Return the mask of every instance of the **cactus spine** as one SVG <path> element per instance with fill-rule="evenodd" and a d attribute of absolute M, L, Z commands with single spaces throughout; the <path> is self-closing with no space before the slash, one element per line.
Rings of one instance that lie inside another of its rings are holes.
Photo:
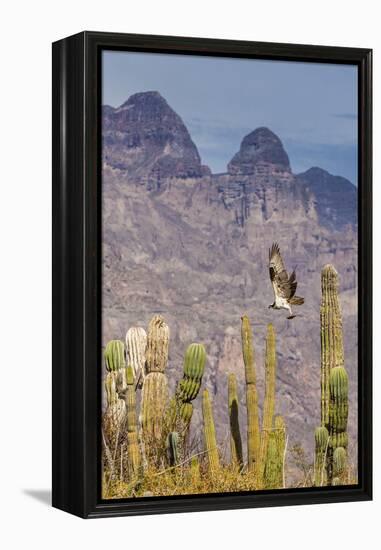
<path fill-rule="evenodd" d="M 259 423 L 258 400 L 256 381 L 256 376 L 254 358 L 254 351 L 252 341 L 252 332 L 249 318 L 246 315 L 242 317 L 242 323 L 241 330 L 243 357 L 245 368 L 246 392 L 247 422 L 247 441 L 248 471 L 255 471 L 259 457 L 260 439 Z"/>
<path fill-rule="evenodd" d="M 322 295 L 320 312 L 321 332 L 321 425 L 327 429 L 329 437 L 326 458 L 327 484 L 332 486 L 334 475 L 334 457 L 335 449 L 339 447 L 347 448 L 348 441 L 347 430 L 348 408 L 348 376 L 344 366 L 344 356 L 342 326 L 342 317 L 338 294 L 338 274 L 334 267 L 328 264 L 322 269 L 321 278 L 321 285 Z"/>
<path fill-rule="evenodd" d="M 209 393 L 206 388 L 203 393 L 202 409 L 203 413 L 204 427 L 204 431 L 205 445 L 209 464 L 209 468 L 212 473 L 214 473 L 218 470 L 220 465 L 219 460 L 219 456 L 216 438 L 215 428 L 213 416 L 212 405 L 210 400 Z"/>
<path fill-rule="evenodd" d="M 242 443 L 239 424 L 238 405 L 237 382 L 234 374 L 230 374 L 228 378 L 228 401 L 229 411 L 230 429 L 231 435 L 230 439 L 231 459 L 231 463 L 242 467 L 243 461 Z"/>
<path fill-rule="evenodd" d="M 126 349 L 128 364 L 132 366 L 136 382 L 138 387 L 141 387 L 144 381 L 145 375 L 146 350 L 147 344 L 147 334 L 143 327 L 131 327 L 126 334 Z"/>
<path fill-rule="evenodd" d="M 126 370 L 126 381 L 125 400 L 127 412 L 127 443 L 129 463 L 132 475 L 137 475 L 140 465 L 140 453 L 138 439 L 138 429 L 136 409 L 136 394 L 134 384 L 134 372 L 132 366 L 128 366 Z"/>
<path fill-rule="evenodd" d="M 272 324 L 269 324 L 267 328 L 265 366 L 265 397 L 264 404 L 259 456 L 257 472 L 257 478 L 259 486 L 263 483 L 263 479 L 267 453 L 268 447 L 269 437 L 272 430 L 275 404 L 276 361 L 275 340 L 275 332 Z"/>

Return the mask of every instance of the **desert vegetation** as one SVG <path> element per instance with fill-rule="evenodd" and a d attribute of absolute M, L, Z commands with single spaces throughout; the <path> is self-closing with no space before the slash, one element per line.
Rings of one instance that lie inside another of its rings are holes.
<path fill-rule="evenodd" d="M 152 317 L 147 330 L 141 327 L 130 327 L 124 340 L 113 340 L 107 343 L 104 353 L 106 372 L 104 383 L 106 403 L 102 424 L 103 498 L 120 498 L 250 491 L 314 485 L 318 486 L 351 484 L 355 482 L 353 469 L 348 465 L 348 376 L 344 366 L 344 359 L 341 312 L 338 293 L 338 275 L 332 265 L 326 265 L 321 272 L 322 293 L 320 315 L 321 339 L 321 424 L 315 429 L 315 456 L 310 460 L 299 445 L 288 448 L 287 419 L 277 414 L 276 390 L 277 374 L 276 335 L 272 324 L 268 324 L 265 345 L 265 392 L 263 406 L 259 406 L 253 333 L 249 317 L 244 314 L 241 319 L 242 351 L 246 392 L 246 426 L 240 426 L 239 403 L 236 374 L 228 374 L 228 391 L 226 397 L 226 427 L 229 432 L 230 452 L 226 453 L 217 440 L 213 412 L 213 397 L 203 385 L 203 377 L 207 364 L 207 351 L 202 343 L 190 343 L 185 351 L 182 369 L 174 393 L 170 395 L 166 372 L 170 345 L 170 328 L 161 315 Z M 192 428 L 193 401 L 202 393 L 202 410 L 203 426 L 200 434 Z M 301 473 L 298 481 L 287 479 L 287 462 L 293 460 Z"/>

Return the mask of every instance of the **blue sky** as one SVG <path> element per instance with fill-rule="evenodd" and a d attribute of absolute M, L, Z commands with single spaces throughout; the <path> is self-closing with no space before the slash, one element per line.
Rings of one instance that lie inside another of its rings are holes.
<path fill-rule="evenodd" d="M 267 126 L 280 137 L 290 158 L 292 170 L 299 173 L 313 166 L 318 166 L 336 175 L 342 175 L 357 185 L 357 66 L 294 62 L 239 59 L 192 56 L 106 51 L 103 54 L 103 104 L 119 106 L 133 93 L 154 90 L 159 91 L 173 109 L 181 116 L 198 148 L 203 163 L 209 165 L 214 173 L 225 171 L 227 163 L 237 151 L 244 136 L 259 126 Z"/>

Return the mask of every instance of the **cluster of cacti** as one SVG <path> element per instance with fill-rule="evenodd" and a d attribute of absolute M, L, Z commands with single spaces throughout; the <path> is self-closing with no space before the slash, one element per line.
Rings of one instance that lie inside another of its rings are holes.
<path fill-rule="evenodd" d="M 256 470 L 259 457 L 260 443 L 259 415 L 258 406 L 258 397 L 256 383 L 256 376 L 254 358 L 254 350 L 252 342 L 252 332 L 249 318 L 245 314 L 242 318 L 241 332 L 243 357 L 245 369 L 246 393 L 247 421 L 247 459 L 249 472 Z"/>
<path fill-rule="evenodd" d="M 336 450 L 341 449 L 346 453 L 348 442 L 347 428 L 348 414 L 348 376 L 344 366 L 344 355 L 341 311 L 338 294 L 338 273 L 332 265 L 326 265 L 323 269 L 321 275 L 321 289 L 322 293 L 320 313 L 321 335 L 321 426 L 315 431 L 315 485 L 330 484 L 337 483 L 338 478 L 335 474 L 334 458 Z"/>
<path fill-rule="evenodd" d="M 228 404 L 229 410 L 230 432 L 230 441 L 231 459 L 232 463 L 241 467 L 243 464 L 243 456 L 242 443 L 239 422 L 239 412 L 238 403 L 237 382 L 234 374 L 230 374 L 228 378 Z"/>
<path fill-rule="evenodd" d="M 213 473 L 217 472 L 220 466 L 220 462 L 213 415 L 212 405 L 210 399 L 208 390 L 206 388 L 203 393 L 202 407 L 204 426 L 204 433 L 206 453 L 210 472 Z"/>
<path fill-rule="evenodd" d="M 206 352 L 203 345 L 195 343 L 189 345 L 184 355 L 183 376 L 178 382 L 172 399 L 168 400 L 168 381 L 165 373 L 169 354 L 169 327 L 159 314 L 150 321 L 147 334 L 143 328 L 133 327 L 126 333 L 126 347 L 120 339 L 109 342 L 104 353 L 106 369 L 105 386 L 107 407 L 103 418 L 108 443 L 105 454 L 113 472 L 117 445 L 121 456 L 120 473 L 126 468 L 130 479 L 136 479 L 152 467 L 177 472 L 182 468 L 180 478 L 198 486 L 207 471 L 214 483 L 220 479 L 226 466 L 223 446 L 218 446 L 211 399 L 207 388 L 202 395 L 204 449 L 192 457 L 189 428 L 193 413 L 193 402 L 200 390 L 206 361 Z M 230 470 L 232 474 L 248 478 L 253 489 L 272 489 L 285 487 L 286 429 L 283 417 L 275 416 L 276 376 L 277 361 L 275 332 L 272 323 L 267 326 L 265 357 L 265 391 L 261 424 L 260 419 L 252 331 L 249 318 L 245 314 L 241 324 L 242 350 L 245 374 L 247 425 L 247 462 L 245 460 L 240 429 L 238 388 L 236 374 L 228 375 L 228 414 L 230 430 Z M 343 484 L 347 477 L 348 376 L 344 364 L 341 311 L 337 291 L 337 273 L 331 265 L 322 270 L 321 335 L 321 424 L 315 431 L 314 485 L 318 486 Z M 140 401 L 139 422 L 137 415 L 137 406 Z M 142 389 L 139 401 L 136 393 Z M 173 479 L 179 479 L 174 472 Z"/>
<path fill-rule="evenodd" d="M 169 340 L 169 327 L 161 316 L 157 315 L 151 319 L 148 329 L 146 357 L 146 370 L 147 374 L 144 380 L 142 395 L 141 413 L 140 418 L 144 441 L 152 448 L 152 452 L 156 451 L 154 441 L 159 442 L 162 437 L 162 431 L 164 415 L 166 410 L 168 398 L 168 387 L 167 378 L 164 372 L 166 368 L 168 360 Z"/>

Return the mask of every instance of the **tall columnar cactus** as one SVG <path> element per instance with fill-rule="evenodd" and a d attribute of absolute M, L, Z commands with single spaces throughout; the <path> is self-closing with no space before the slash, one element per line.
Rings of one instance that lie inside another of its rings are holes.
<path fill-rule="evenodd" d="M 163 318 L 157 315 L 153 317 L 149 324 L 147 340 L 146 365 L 147 374 L 144 380 L 142 393 L 141 410 L 140 418 L 145 446 L 145 451 L 146 455 L 155 456 L 157 445 L 162 438 L 163 421 L 168 399 L 168 385 L 166 376 L 164 372 L 167 366 L 169 345 L 169 329 Z"/>
<path fill-rule="evenodd" d="M 246 394 L 247 420 L 247 442 L 248 470 L 253 471 L 256 469 L 259 457 L 260 441 L 258 398 L 256 383 L 256 376 L 254 358 L 254 351 L 252 341 L 252 332 L 249 318 L 245 314 L 242 318 L 241 334 L 242 340 L 243 357 L 245 368 Z"/>
<path fill-rule="evenodd" d="M 124 396 L 127 412 L 127 438 L 128 458 L 131 474 L 135 475 L 138 473 L 141 461 L 138 438 L 138 428 L 136 408 L 136 394 L 134 385 L 134 372 L 132 366 L 129 365 L 126 370 L 126 379 L 127 385 Z"/>
<path fill-rule="evenodd" d="M 218 449 L 217 444 L 214 421 L 211 401 L 210 400 L 209 393 L 206 388 L 203 393 L 202 409 L 203 413 L 204 427 L 204 432 L 205 444 L 208 460 L 210 472 L 214 473 L 218 470 L 220 466 Z"/>
<path fill-rule="evenodd" d="M 321 425 L 327 427 L 329 420 L 329 404 L 330 400 L 329 379 L 331 369 L 344 366 L 344 359 L 341 310 L 338 295 L 338 273 L 332 265 L 328 264 L 322 269 L 321 278 L 321 290 L 322 294 L 320 312 L 321 340 Z"/>
<path fill-rule="evenodd" d="M 159 372 L 164 373 L 168 362 L 169 342 L 169 328 L 162 317 L 160 315 L 156 315 L 150 321 L 148 329 L 147 342 L 146 357 L 147 371 L 148 373 L 155 372 Z"/>
<path fill-rule="evenodd" d="M 348 443 L 347 425 L 348 417 L 348 376 L 344 367 L 339 366 L 331 369 L 329 380 L 330 395 L 328 427 L 329 435 L 329 440 L 327 458 L 327 472 L 328 484 L 331 484 L 334 476 L 334 458 L 336 450 L 339 448 L 347 449 Z"/>
<path fill-rule="evenodd" d="M 127 331 L 126 338 L 126 351 L 128 364 L 132 366 L 137 387 L 141 387 L 144 381 L 145 373 L 146 352 L 147 344 L 147 334 L 143 327 L 132 327 Z"/>
<path fill-rule="evenodd" d="M 322 294 L 320 314 L 321 328 L 321 425 L 327 428 L 329 437 L 326 458 L 327 485 L 332 485 L 334 476 L 334 453 L 336 448 L 340 447 L 347 448 L 348 440 L 347 430 L 348 408 L 348 376 L 344 366 L 344 357 L 342 323 L 342 317 L 338 294 L 338 273 L 332 265 L 327 265 L 322 269 L 321 280 L 321 286 Z"/>
<path fill-rule="evenodd" d="M 140 418 L 143 432 L 143 436 L 147 445 L 154 444 L 153 440 L 160 440 L 162 435 L 163 417 L 165 412 L 168 395 L 168 386 L 166 376 L 160 372 L 151 372 L 146 377 L 144 381 L 142 393 L 141 412 Z"/>
<path fill-rule="evenodd" d="M 230 431 L 231 436 L 230 438 L 231 460 L 232 464 L 240 466 L 243 464 L 243 456 L 241 434 L 240 435 L 239 417 L 237 385 L 235 374 L 230 374 L 228 378 L 228 405 L 229 409 Z"/>
<path fill-rule="evenodd" d="M 283 418 L 280 416 L 275 416 L 274 429 L 269 434 L 267 451 L 262 487 L 268 489 L 285 488 L 284 467 L 286 439 L 286 430 Z"/>
<path fill-rule="evenodd" d="M 328 448 L 328 444 L 329 434 L 327 428 L 324 426 L 320 426 L 315 429 L 315 449 L 314 472 L 314 482 L 315 486 L 324 486 L 326 483 L 326 474 L 325 467 Z"/>
<path fill-rule="evenodd" d="M 275 336 L 274 328 L 272 324 L 269 324 L 267 328 L 265 364 L 265 397 L 264 404 L 259 456 L 257 472 L 257 478 L 259 486 L 262 484 L 267 453 L 267 449 L 269 440 L 269 436 L 273 426 L 273 420 L 275 404 L 276 361 Z"/>

